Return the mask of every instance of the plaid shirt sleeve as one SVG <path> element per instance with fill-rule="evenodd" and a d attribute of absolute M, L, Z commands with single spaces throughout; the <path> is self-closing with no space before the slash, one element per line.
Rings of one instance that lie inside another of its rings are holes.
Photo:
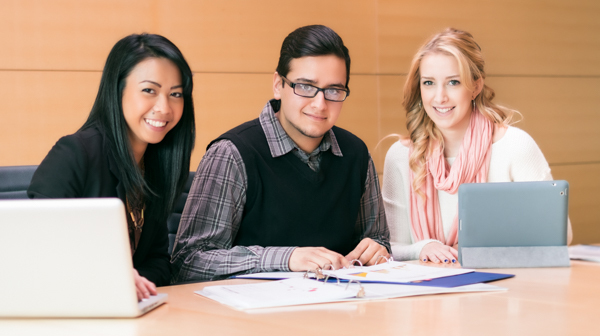
<path fill-rule="evenodd" d="M 185 205 L 177 235 L 172 258 L 172 276 L 171 283 L 223 279 L 232 275 L 268 271 L 289 271 L 289 258 L 295 247 L 232 246 L 241 222 L 246 199 L 247 177 L 244 164 L 239 151 L 230 140 L 222 140 L 212 145 L 207 151 L 198 168 Z"/>
<path fill-rule="evenodd" d="M 369 159 L 367 175 L 365 183 L 365 190 L 361 199 L 359 213 L 356 224 L 362 233 L 361 240 L 364 238 L 370 238 L 385 247 L 391 254 L 390 235 L 385 215 L 385 211 L 377 173 L 371 156 L 369 154 Z"/>

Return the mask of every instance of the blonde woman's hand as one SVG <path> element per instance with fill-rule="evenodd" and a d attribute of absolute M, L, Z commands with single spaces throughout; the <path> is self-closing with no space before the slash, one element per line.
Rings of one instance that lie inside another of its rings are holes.
<path fill-rule="evenodd" d="M 134 279 L 138 301 L 141 301 L 142 299 L 149 298 L 150 295 L 157 295 L 156 287 L 153 283 L 142 276 L 140 276 L 137 270 L 133 269 Z"/>
<path fill-rule="evenodd" d="M 423 247 L 419 255 L 420 261 L 425 262 L 430 261 L 436 263 L 456 263 L 458 256 L 458 252 L 455 248 L 442 244 L 438 242 L 430 242 Z"/>

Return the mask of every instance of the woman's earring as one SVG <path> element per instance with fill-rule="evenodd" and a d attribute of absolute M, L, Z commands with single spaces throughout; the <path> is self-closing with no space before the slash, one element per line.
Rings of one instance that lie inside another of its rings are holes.
<path fill-rule="evenodd" d="M 474 110 L 476 106 L 475 100 L 472 100 L 472 105 Z"/>

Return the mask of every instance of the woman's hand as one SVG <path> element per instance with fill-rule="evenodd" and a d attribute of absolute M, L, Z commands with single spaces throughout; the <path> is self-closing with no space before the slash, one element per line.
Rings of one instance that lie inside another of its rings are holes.
<path fill-rule="evenodd" d="M 133 269 L 134 279 L 138 301 L 141 301 L 142 299 L 149 298 L 150 295 L 157 295 L 156 286 L 151 282 L 144 277 L 140 276 L 137 270 Z"/>
<path fill-rule="evenodd" d="M 458 257 L 458 253 L 456 249 L 452 247 L 442 244 L 438 242 L 430 242 L 423 247 L 419 255 L 420 261 L 426 262 L 429 261 L 436 263 L 441 263 L 439 262 L 448 263 L 455 263 Z"/>

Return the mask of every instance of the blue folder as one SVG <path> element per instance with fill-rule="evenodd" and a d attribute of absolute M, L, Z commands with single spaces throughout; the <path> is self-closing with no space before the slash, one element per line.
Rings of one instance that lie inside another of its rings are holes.
<path fill-rule="evenodd" d="M 511 274 L 480 272 L 473 272 L 457 275 L 445 277 L 422 281 L 415 281 L 403 284 L 410 285 L 439 287 L 446 287 L 448 288 L 480 283 L 488 282 L 515 277 Z"/>
<path fill-rule="evenodd" d="M 395 283 L 376 281 L 362 280 L 359 282 L 368 283 L 396 284 L 405 285 L 440 287 L 449 288 L 480 283 L 488 282 L 510 278 L 515 276 L 513 274 L 491 273 L 474 271 L 474 272 L 426 280 L 407 282 L 393 282 Z M 334 278 L 330 278 L 327 282 L 337 282 L 338 280 Z M 340 282 L 346 282 L 349 280 L 340 280 Z"/>

